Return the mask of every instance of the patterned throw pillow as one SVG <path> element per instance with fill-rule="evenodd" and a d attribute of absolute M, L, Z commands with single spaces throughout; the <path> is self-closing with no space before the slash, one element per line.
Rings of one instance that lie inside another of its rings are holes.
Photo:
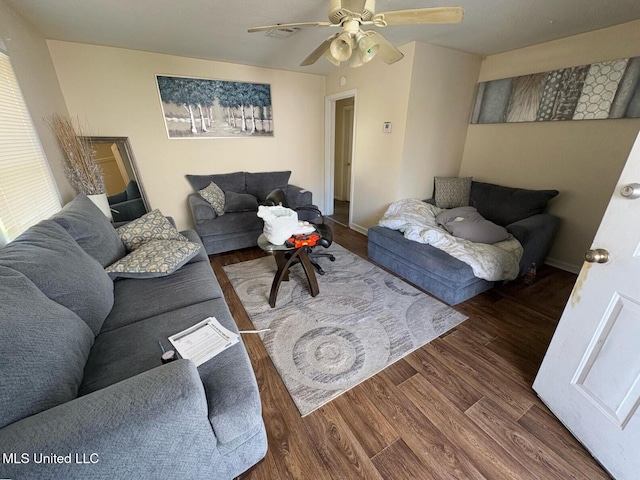
<path fill-rule="evenodd" d="M 184 265 L 200 252 L 200 245 L 188 241 L 174 240 L 153 240 L 146 243 L 105 269 L 111 279 L 121 278 L 151 278 L 169 275 Z"/>
<path fill-rule="evenodd" d="M 128 252 L 133 251 L 152 240 L 177 240 L 186 242 L 188 239 L 180 233 L 158 209 L 156 209 L 129 223 L 118 228 L 117 232 L 125 246 Z"/>
<path fill-rule="evenodd" d="M 224 215 L 225 211 L 224 209 L 225 205 L 225 193 L 212 181 L 207 187 L 203 189 L 198 191 L 198 192 L 205 200 L 211 204 L 215 211 L 218 216 Z"/>
<path fill-rule="evenodd" d="M 447 209 L 460 207 L 469 205 L 469 200 L 472 177 L 435 177 L 435 201 L 437 207 Z"/>

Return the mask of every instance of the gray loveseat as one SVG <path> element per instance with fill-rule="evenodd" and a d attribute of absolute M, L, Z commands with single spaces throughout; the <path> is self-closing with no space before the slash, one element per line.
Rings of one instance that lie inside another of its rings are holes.
<path fill-rule="evenodd" d="M 457 304 L 493 287 L 495 283 L 475 277 L 471 266 L 430 245 L 407 240 L 400 232 L 380 226 L 375 226 L 368 229 L 368 255 L 370 259 L 408 280 L 451 305 Z M 522 244 L 524 252 L 520 264 L 519 275 L 523 275 L 532 264 L 542 265 L 553 243 L 559 224 L 558 218 L 545 212 L 548 201 L 558 194 L 558 190 L 526 190 L 473 181 L 470 188 L 469 205 L 475 207 L 484 218 L 504 227 Z"/>
<path fill-rule="evenodd" d="M 232 479 L 262 459 L 266 453 L 267 443 L 258 386 L 242 340 L 197 368 L 191 361 L 182 359 L 162 365 L 159 340 L 169 349 L 168 337 L 212 315 L 228 329 L 238 332 L 204 250 L 170 276 L 111 280 L 103 268 L 127 253 L 108 219 L 82 194 L 51 219 L 38 223 L 0 251 L 0 478 L 25 479 L 79 479 L 98 478 L 121 479 Z M 192 242 L 200 243 L 193 230 L 182 233 Z"/>
<path fill-rule="evenodd" d="M 263 220 L 256 215 L 258 207 L 273 190 L 280 189 L 284 191 L 289 207 L 293 209 L 302 206 L 312 206 L 312 192 L 289 183 L 290 171 L 280 172 L 262 172 L 256 173 L 242 172 L 208 175 L 187 175 L 187 179 L 196 192 L 205 188 L 213 181 L 225 194 L 224 214 L 218 216 L 213 207 L 197 193 L 189 194 L 188 200 L 196 230 L 202 241 L 209 255 L 258 245 L 257 240 L 263 229 Z M 300 220 L 307 220 L 316 216 L 309 212 L 309 218 L 299 214 Z"/>

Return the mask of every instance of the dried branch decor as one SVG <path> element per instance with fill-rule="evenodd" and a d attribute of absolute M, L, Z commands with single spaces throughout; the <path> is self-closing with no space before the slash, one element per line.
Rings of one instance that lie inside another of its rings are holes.
<path fill-rule="evenodd" d="M 104 173 L 100 165 L 96 164 L 95 157 L 96 153 L 91 142 L 83 132 L 78 120 L 76 118 L 76 128 L 70 118 L 55 114 L 48 119 L 48 124 L 57 139 L 59 145 L 65 156 L 65 173 L 71 185 L 77 191 L 88 195 L 105 194 Z"/>

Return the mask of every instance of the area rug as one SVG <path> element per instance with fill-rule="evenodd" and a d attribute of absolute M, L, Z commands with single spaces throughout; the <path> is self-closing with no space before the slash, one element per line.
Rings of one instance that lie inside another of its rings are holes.
<path fill-rule="evenodd" d="M 256 329 L 271 329 L 260 334 L 263 343 L 302 416 L 306 415 L 415 350 L 463 322 L 467 317 L 369 262 L 334 243 L 328 250 L 336 256 L 335 262 L 320 258 L 325 275 L 317 275 L 320 294 L 314 298 L 310 296 L 301 265 L 291 267 L 290 280 L 281 284 L 275 308 L 270 308 L 268 301 L 270 289 L 276 268 L 275 259 L 271 256 L 227 266 L 224 269 Z"/>

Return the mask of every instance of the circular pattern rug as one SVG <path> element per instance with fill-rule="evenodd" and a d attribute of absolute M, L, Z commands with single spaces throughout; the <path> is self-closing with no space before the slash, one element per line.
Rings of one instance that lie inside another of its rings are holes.
<path fill-rule="evenodd" d="M 304 416 L 464 321 L 467 317 L 369 262 L 334 243 L 328 250 L 336 257 L 336 262 L 320 259 L 326 275 L 317 275 L 320 292 L 316 298 L 310 296 L 306 280 L 300 264 L 291 268 L 289 281 L 281 284 L 275 308 L 269 308 L 268 299 L 276 265 L 273 257 L 266 257 L 223 267 L 256 329 L 271 329 L 259 335 L 300 413 Z"/>

